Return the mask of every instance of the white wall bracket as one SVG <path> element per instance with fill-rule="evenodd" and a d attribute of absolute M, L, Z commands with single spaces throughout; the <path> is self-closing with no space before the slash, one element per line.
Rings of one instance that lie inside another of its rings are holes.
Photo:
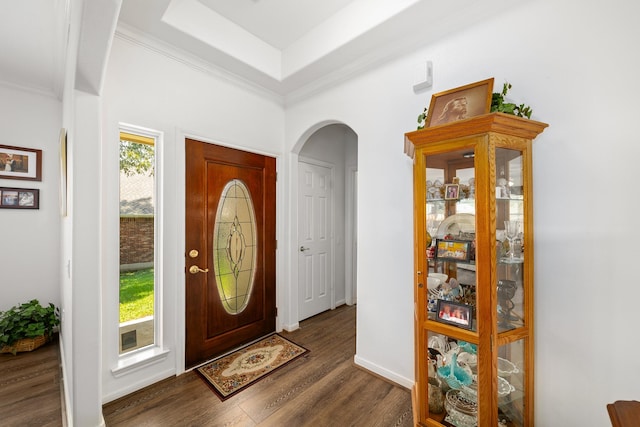
<path fill-rule="evenodd" d="M 413 89 L 416 93 L 424 90 L 433 86 L 433 66 L 432 61 L 425 61 L 415 66 L 414 72 Z"/>

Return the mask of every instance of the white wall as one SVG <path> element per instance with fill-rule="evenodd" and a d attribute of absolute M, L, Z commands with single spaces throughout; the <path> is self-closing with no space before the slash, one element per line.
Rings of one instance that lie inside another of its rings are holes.
<path fill-rule="evenodd" d="M 104 220 L 103 225 L 103 309 L 103 400 L 108 401 L 182 370 L 184 365 L 184 213 L 184 135 L 207 141 L 276 157 L 282 154 L 284 113 L 281 105 L 200 70 L 193 68 L 116 36 L 112 49 L 104 90 L 105 131 L 102 151 Z M 162 194 L 165 209 L 161 212 L 164 251 L 163 268 L 163 328 L 162 345 L 171 352 L 164 361 L 117 378 L 110 373 L 118 359 L 117 315 L 118 299 L 118 176 L 118 128 L 120 122 L 163 132 L 162 164 L 164 176 Z M 286 175 L 279 164 L 278 194 L 282 194 L 282 177 Z M 280 292 L 277 297 L 280 302 L 283 297 Z M 277 209 L 282 210 L 280 201 Z"/>
<path fill-rule="evenodd" d="M 536 425 L 549 426 L 609 425 L 605 404 L 618 399 L 638 399 L 640 389 L 636 373 L 640 372 L 640 344 L 634 315 L 640 294 L 631 266 L 637 262 L 639 233 L 633 211 L 637 165 L 640 149 L 636 130 L 638 87 L 634 73 L 640 63 L 636 42 L 640 39 L 640 31 L 634 21 L 640 10 L 638 3 L 619 0 L 612 2 L 538 0 L 519 7 L 481 25 L 472 27 L 333 89 L 287 108 L 286 134 L 287 152 L 313 124 L 329 119 L 347 123 L 359 136 L 359 225 L 357 362 L 405 385 L 413 381 L 412 230 L 412 164 L 403 152 L 403 133 L 415 129 L 417 116 L 429 102 L 432 93 L 495 76 L 497 91 L 506 79 L 514 85 L 509 98 L 532 105 L 535 119 L 551 124 L 534 143 L 536 323 Z M 412 93 L 413 65 L 432 59 L 434 66 L 434 88 L 419 94 Z"/>
<path fill-rule="evenodd" d="M 0 282 L 0 311 L 33 299 L 38 299 L 43 306 L 52 303 L 59 307 L 60 301 L 58 266 L 60 243 L 59 223 L 60 219 L 59 198 L 59 136 L 61 127 L 62 107 L 61 102 L 50 96 L 4 86 L 0 86 L 0 120 L 1 124 L 0 145 L 5 145 L 42 150 L 42 181 L 0 179 L 0 187 L 40 189 L 40 206 L 38 210 L 24 209 L 0 209 L 0 221 L 2 232 L 0 247 L 0 264 L 2 272 Z"/>

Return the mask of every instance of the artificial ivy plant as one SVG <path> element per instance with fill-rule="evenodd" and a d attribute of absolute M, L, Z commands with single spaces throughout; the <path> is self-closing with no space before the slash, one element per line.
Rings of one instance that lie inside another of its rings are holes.
<path fill-rule="evenodd" d="M 8 310 L 0 313 L 0 348 L 7 346 L 11 347 L 17 340 L 28 338 L 35 338 L 43 335 L 49 338 L 54 331 L 55 327 L 59 325 L 59 309 L 52 303 L 45 307 L 42 306 L 36 298 L 31 301 L 15 306 Z"/>

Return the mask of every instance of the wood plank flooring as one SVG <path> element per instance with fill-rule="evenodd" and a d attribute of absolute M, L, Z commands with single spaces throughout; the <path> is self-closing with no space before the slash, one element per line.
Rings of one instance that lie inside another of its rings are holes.
<path fill-rule="evenodd" d="M 15 356 L 11 354 L 0 354 L 0 425 L 4 427 L 22 426 L 55 427 L 62 426 L 62 409 L 60 383 L 60 370 L 59 347 L 58 339 L 30 352 L 19 353 Z"/>
<path fill-rule="evenodd" d="M 103 406 L 103 413 L 107 426 L 199 426 L 240 426 L 244 427 L 263 426 L 293 427 L 306 426 L 357 426 L 404 427 L 413 426 L 410 391 L 368 373 L 352 364 L 355 350 L 355 307 L 343 306 L 302 322 L 299 330 L 281 335 L 307 348 L 310 352 L 233 397 L 222 403 L 195 371 L 168 379 Z M 4 427 L 25 426 L 58 427 L 63 425 L 60 385 L 60 364 L 57 340 L 30 353 L 0 354 L 0 425 Z"/>
<path fill-rule="evenodd" d="M 107 426 L 241 426 L 245 427 L 354 426 L 407 427 L 413 425 L 410 391 L 392 384 L 353 365 L 355 350 L 355 307 L 343 306 L 301 322 L 301 329 L 290 333 L 282 332 L 283 336 L 310 350 L 308 354 L 292 362 L 254 385 L 221 403 L 196 372 L 191 372 L 162 381 L 130 395 L 104 405 L 103 412 Z"/>

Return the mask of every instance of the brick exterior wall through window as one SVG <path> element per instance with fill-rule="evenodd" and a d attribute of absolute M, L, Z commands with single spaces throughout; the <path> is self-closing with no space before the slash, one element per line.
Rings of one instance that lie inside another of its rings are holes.
<path fill-rule="evenodd" d="M 120 265 L 154 262 L 154 218 L 151 216 L 138 216 L 130 217 L 120 217 Z"/>

